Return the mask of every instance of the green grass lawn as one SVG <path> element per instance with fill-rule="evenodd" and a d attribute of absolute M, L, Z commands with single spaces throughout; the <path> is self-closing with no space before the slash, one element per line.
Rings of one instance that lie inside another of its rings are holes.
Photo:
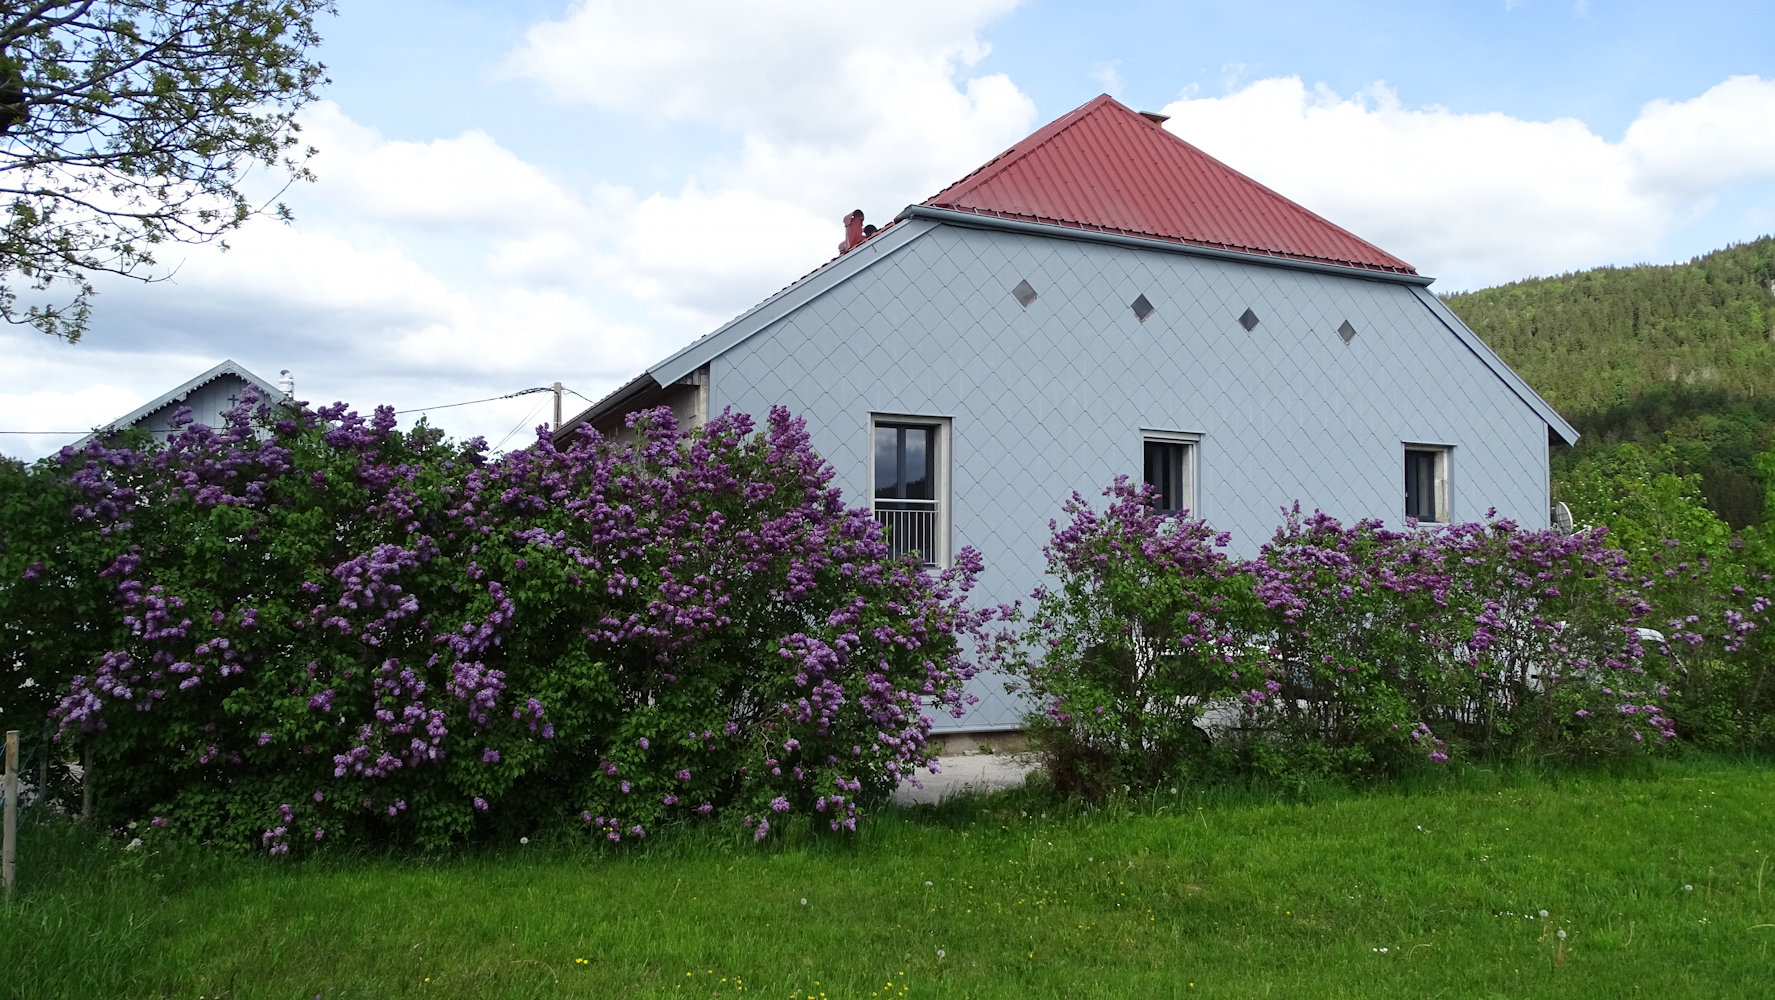
<path fill-rule="evenodd" d="M 1657 764 L 1630 778 L 1591 773 L 1499 777 L 1475 769 L 1435 786 L 1323 793 L 1293 804 L 1253 793 L 1190 793 L 1078 815 L 1025 792 L 876 818 L 855 841 L 808 837 L 767 849 L 704 834 L 661 837 L 641 851 L 612 853 L 535 844 L 446 860 L 322 859 L 291 863 L 187 851 L 128 852 L 62 827 L 23 826 L 19 891 L 0 920 L 0 997 L 730 997 L 927 998 L 1014 997 L 1763 997 L 1775 994 L 1775 768 L 1716 760 Z"/>

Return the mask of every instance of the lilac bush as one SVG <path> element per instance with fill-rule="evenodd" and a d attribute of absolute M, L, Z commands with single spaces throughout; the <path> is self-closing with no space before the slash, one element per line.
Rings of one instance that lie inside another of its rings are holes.
<path fill-rule="evenodd" d="M 1455 745 L 1485 759 L 1527 750 L 1542 754 L 1592 754 L 1671 737 L 1670 719 L 1652 702 L 1665 696 L 1660 661 L 1646 659 L 1635 626 L 1649 610 L 1621 553 L 1605 545 L 1603 532 L 1528 531 L 1507 520 L 1389 530 L 1374 520 L 1345 525 L 1319 512 L 1303 518 L 1297 506 L 1250 566 L 1258 593 L 1270 615 L 1270 648 L 1256 666 L 1272 690 L 1247 692 L 1247 713 L 1341 759 L 1338 769 L 1390 768 L 1413 756 L 1440 763 Z"/>
<path fill-rule="evenodd" d="M 1736 550 L 1740 559 L 1712 559 L 1683 540 L 1667 539 L 1644 558 L 1653 570 L 1642 585 L 1646 599 L 1656 609 L 1647 622 L 1665 637 L 1657 649 L 1679 667 L 1673 684 L 1672 713 L 1680 736 L 1695 745 L 1714 750 L 1775 750 L 1775 596 L 1775 585 L 1756 559 Z"/>
<path fill-rule="evenodd" d="M 967 549 L 940 575 L 892 558 L 871 515 L 845 506 L 799 420 L 775 409 L 764 428 L 726 412 L 695 431 L 680 430 L 666 409 L 639 418 L 620 441 L 586 430 L 559 448 L 542 432 L 532 447 L 490 460 L 481 441 L 455 446 L 424 426 L 401 433 L 386 406 L 366 419 L 339 404 L 315 410 L 246 404 L 219 431 L 188 427 L 161 449 L 93 444 L 36 470 L 68 493 L 62 515 L 83 546 L 53 569 L 104 600 L 78 614 L 95 641 L 69 651 L 53 716 L 63 741 L 90 749 L 101 814 L 280 853 L 344 841 L 411 843 L 425 848 L 563 823 L 616 843 L 676 822 L 728 822 L 760 839 L 792 818 L 847 831 L 904 776 L 931 767 L 929 709 L 962 710 L 962 639 L 985 621 L 965 600 L 981 562 Z M 72 623 L 45 592 L 11 595 L 41 636 Z"/>
<path fill-rule="evenodd" d="M 1118 478 L 1101 513 L 1075 495 L 1047 551 L 1056 584 L 1037 592 L 1038 607 L 1023 632 L 1022 679 L 1040 703 L 1031 721 L 1062 787 L 1089 795 L 1117 783 L 1150 785 L 1202 766 L 1286 776 L 1385 773 L 1466 754 L 1486 759 L 1524 752 L 1572 756 L 1608 755 L 1661 743 L 1675 736 L 1664 656 L 1646 656 L 1635 625 L 1652 610 L 1621 553 L 1605 546 L 1600 530 L 1569 535 L 1523 529 L 1508 520 L 1392 531 L 1368 519 L 1347 526 L 1322 513 L 1284 510 L 1284 524 L 1251 561 L 1232 561 L 1221 550 L 1228 540 L 1197 519 L 1154 511 L 1149 490 Z"/>
<path fill-rule="evenodd" d="M 1035 593 L 1036 609 L 1026 628 L 1023 646 L 1040 654 L 1022 664 L 1023 682 L 1039 706 L 1027 722 L 1047 761 L 1049 774 L 1058 789 L 1094 799 L 1119 784 L 1150 785 L 1174 775 L 1205 747 L 1199 726 L 1204 710 L 1237 690 L 1239 663 L 1258 611 L 1247 575 L 1221 551 L 1229 540 L 1199 520 L 1155 511 L 1149 489 L 1120 476 L 1104 493 L 1111 501 L 1101 514 L 1075 493 L 1064 509 L 1071 520 L 1063 527 L 1051 522 L 1054 534 L 1046 550 L 1049 572 L 1059 582 Z"/>

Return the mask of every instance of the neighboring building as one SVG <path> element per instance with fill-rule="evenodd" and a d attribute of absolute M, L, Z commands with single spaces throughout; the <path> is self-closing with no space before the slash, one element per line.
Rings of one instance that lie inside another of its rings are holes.
<path fill-rule="evenodd" d="M 1189 509 L 1233 535 L 1236 554 L 1253 555 L 1295 500 L 1341 518 L 1443 521 L 1481 519 L 1488 509 L 1533 527 L 1547 524 L 1549 439 L 1576 440 L 1573 429 L 1436 298 L 1413 267 L 1256 183 L 1161 129 L 1160 121 L 1101 96 L 1039 131 L 877 232 L 852 213 L 838 258 L 655 366 L 564 425 L 562 434 L 587 421 L 608 433 L 632 410 L 666 404 L 693 423 L 727 407 L 759 416 L 779 402 L 801 415 L 848 497 L 871 504 L 898 546 L 917 549 L 941 565 L 963 544 L 982 550 L 988 567 L 979 596 L 994 603 L 1026 598 L 1043 579 L 1049 524 L 1075 489 L 1091 500 L 1117 475 L 1145 476 L 1168 508 Z M 964 721 L 937 720 L 946 731 L 1015 728 L 1022 709 L 993 678 L 975 683 L 981 703 Z"/>
<path fill-rule="evenodd" d="M 181 407 L 190 406 L 193 424 L 219 428 L 225 424 L 224 415 L 235 406 L 249 386 L 264 403 L 279 401 L 288 397 L 293 387 L 280 389 L 232 360 L 226 360 L 213 368 L 82 438 L 74 447 L 81 448 L 97 434 L 138 427 L 149 431 L 157 441 L 163 443 L 176 432 L 171 420 Z M 288 385 L 288 371 L 280 373 Z"/>

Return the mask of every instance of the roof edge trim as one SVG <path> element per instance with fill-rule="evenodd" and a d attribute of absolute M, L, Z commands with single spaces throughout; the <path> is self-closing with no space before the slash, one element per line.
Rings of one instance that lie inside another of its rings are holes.
<path fill-rule="evenodd" d="M 1418 288 L 1413 291 L 1434 316 L 1476 354 L 1484 364 L 1508 386 L 1569 445 L 1575 445 L 1581 436 L 1575 427 L 1568 422 L 1475 333 L 1434 294 L 1423 288 Z"/>
<path fill-rule="evenodd" d="M 981 213 L 914 204 L 902 212 L 898 219 L 919 218 L 967 227 L 999 229 L 1036 235 L 1105 243 L 1247 263 L 1304 270 L 1341 276 L 1399 283 L 1422 287 L 1430 284 L 1436 279 L 1417 274 L 1334 264 L 1317 260 L 1274 254 L 1249 253 L 1193 243 L 1132 235 L 1080 227 L 1034 222 Z"/>
<path fill-rule="evenodd" d="M 551 439 L 557 444 L 570 438 L 579 426 L 601 419 L 641 393 L 663 387 L 647 372 L 642 372 L 596 402 L 589 405 L 551 432 Z"/>
<path fill-rule="evenodd" d="M 825 263 L 821 267 L 647 369 L 661 387 L 675 382 L 782 318 L 803 303 L 831 289 L 865 268 L 908 245 L 932 230 L 936 226 L 900 224 L 885 228 L 861 245 Z"/>
<path fill-rule="evenodd" d="M 77 441 L 72 447 L 80 449 L 98 435 L 134 425 L 140 419 L 170 403 L 182 401 L 193 391 L 226 374 L 233 374 L 264 392 L 262 402 L 275 403 L 285 398 L 281 390 L 230 358 L 225 360 L 173 389 L 138 407 L 129 413 L 97 427 Z"/>

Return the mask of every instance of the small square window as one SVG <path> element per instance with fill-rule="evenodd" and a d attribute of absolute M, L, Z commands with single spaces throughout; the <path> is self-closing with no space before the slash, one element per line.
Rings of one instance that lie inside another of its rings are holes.
<path fill-rule="evenodd" d="M 1144 294 L 1140 294 L 1130 305 L 1139 322 L 1144 322 L 1156 309 Z"/>
<path fill-rule="evenodd" d="M 1255 312 L 1248 307 L 1238 319 L 1239 324 L 1248 332 L 1253 331 L 1260 321 Z"/>
<path fill-rule="evenodd" d="M 1143 441 L 1143 481 L 1154 489 L 1153 503 L 1155 510 L 1168 513 L 1192 512 L 1196 507 L 1195 486 L 1196 439 L 1181 435 L 1159 435 L 1153 432 Z"/>
<path fill-rule="evenodd" d="M 1337 329 L 1337 333 L 1346 345 L 1350 344 L 1358 332 L 1349 321 L 1345 320 Z"/>
<path fill-rule="evenodd" d="M 1021 305 L 1026 308 L 1038 298 L 1037 293 L 1027 280 L 1021 280 L 1012 290 L 1012 294 Z"/>
<path fill-rule="evenodd" d="M 1405 516 L 1423 522 L 1447 523 L 1450 519 L 1449 474 L 1449 451 L 1448 447 L 1408 445 L 1404 451 L 1404 470 Z"/>

